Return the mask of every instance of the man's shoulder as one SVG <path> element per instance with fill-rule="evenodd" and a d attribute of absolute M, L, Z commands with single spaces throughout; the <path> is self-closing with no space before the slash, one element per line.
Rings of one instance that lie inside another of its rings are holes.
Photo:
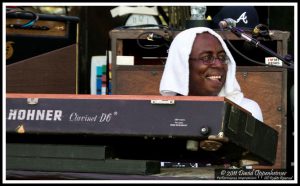
<path fill-rule="evenodd" d="M 257 106 L 259 107 L 258 103 L 255 101 L 251 99 L 247 98 L 244 97 L 241 102 L 242 105 L 246 105 Z"/>
<path fill-rule="evenodd" d="M 255 101 L 251 99 L 247 98 L 243 98 L 240 104 L 240 106 L 244 108 L 250 112 L 251 112 L 253 116 L 257 119 L 261 121 L 263 121 L 262 112 L 260 107 L 258 103 Z"/>

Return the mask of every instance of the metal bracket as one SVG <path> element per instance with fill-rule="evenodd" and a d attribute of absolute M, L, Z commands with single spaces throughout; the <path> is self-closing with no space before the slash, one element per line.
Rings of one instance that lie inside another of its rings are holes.
<path fill-rule="evenodd" d="M 151 104 L 175 104 L 175 100 L 151 100 Z"/>
<path fill-rule="evenodd" d="M 31 105 L 34 105 L 38 103 L 38 98 L 27 98 L 27 103 Z"/>
<path fill-rule="evenodd" d="M 17 126 L 16 131 L 17 133 L 21 134 L 25 133 L 25 129 L 23 124 L 21 124 Z"/>
<path fill-rule="evenodd" d="M 248 72 L 243 72 L 243 76 L 244 80 L 248 78 Z"/>
<path fill-rule="evenodd" d="M 228 136 L 227 138 L 224 134 L 224 132 L 219 132 L 219 134 L 217 135 L 209 135 L 208 138 L 210 140 L 212 140 L 224 142 L 228 142 L 229 141 Z"/>

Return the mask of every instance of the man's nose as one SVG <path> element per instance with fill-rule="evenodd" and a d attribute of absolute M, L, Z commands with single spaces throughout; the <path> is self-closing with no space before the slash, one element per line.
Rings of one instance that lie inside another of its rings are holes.
<path fill-rule="evenodd" d="M 214 58 L 214 60 L 212 64 L 210 65 L 213 67 L 222 67 L 226 64 L 223 64 L 221 60 L 217 58 Z"/>

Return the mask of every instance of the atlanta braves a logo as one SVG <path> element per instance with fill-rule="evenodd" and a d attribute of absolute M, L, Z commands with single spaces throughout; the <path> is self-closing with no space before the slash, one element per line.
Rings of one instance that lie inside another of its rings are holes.
<path fill-rule="evenodd" d="M 248 22 L 246 14 L 246 12 L 245 12 L 242 14 L 241 15 L 236 21 L 236 23 L 238 23 L 242 20 L 246 25 Z"/>

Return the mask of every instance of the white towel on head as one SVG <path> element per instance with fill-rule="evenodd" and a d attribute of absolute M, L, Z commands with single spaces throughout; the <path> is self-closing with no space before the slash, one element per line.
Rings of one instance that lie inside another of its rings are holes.
<path fill-rule="evenodd" d="M 247 105 L 249 102 L 244 100 L 244 96 L 241 90 L 237 80 L 235 76 L 236 74 L 236 64 L 227 46 L 223 40 L 221 36 L 211 29 L 204 27 L 196 27 L 194 28 L 188 29 L 181 32 L 176 36 L 170 46 L 168 56 L 165 67 L 160 84 L 160 93 L 165 96 L 173 96 L 179 94 L 187 96 L 189 92 L 189 58 L 195 38 L 198 33 L 208 32 L 216 37 L 220 42 L 226 54 L 229 58 L 228 69 L 225 84 L 218 95 L 219 96 L 223 96 L 229 99 L 235 103 L 243 107 L 247 107 L 247 110 L 251 111 Z M 252 106 L 254 101 L 246 99 L 250 101 Z M 262 117 L 258 115 L 259 118 L 262 122 Z M 259 111 L 261 109 L 258 107 Z"/>

